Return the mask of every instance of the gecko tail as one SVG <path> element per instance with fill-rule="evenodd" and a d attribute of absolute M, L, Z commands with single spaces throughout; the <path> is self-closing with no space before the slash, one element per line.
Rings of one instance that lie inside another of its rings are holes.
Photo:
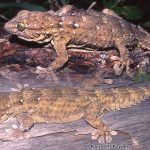
<path fill-rule="evenodd" d="M 142 102 L 140 101 L 144 101 L 149 98 L 150 98 L 150 86 L 145 86 L 143 87 L 139 87 L 132 89 L 133 88 L 129 89 L 131 88 L 128 89 L 130 97 L 126 99 L 127 101 L 126 102 L 129 107 L 136 104 Z"/>
<path fill-rule="evenodd" d="M 136 87 L 118 88 L 110 90 L 110 94 L 111 93 L 110 95 L 108 91 L 107 94 L 108 95 L 105 101 L 109 101 L 110 102 L 104 103 L 106 104 L 106 108 L 108 108 L 110 110 L 118 110 L 122 108 L 125 108 L 130 107 L 139 103 L 142 101 L 146 100 L 146 99 L 150 98 L 150 86 L 139 86 L 141 87 Z"/>

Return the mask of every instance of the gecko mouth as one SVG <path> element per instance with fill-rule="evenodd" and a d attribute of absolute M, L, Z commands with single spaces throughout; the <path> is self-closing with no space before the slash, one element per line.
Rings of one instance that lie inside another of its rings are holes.
<path fill-rule="evenodd" d="M 35 40 L 31 38 L 26 36 L 27 37 L 20 36 L 18 35 L 19 38 L 27 41 L 33 41 Z"/>
<path fill-rule="evenodd" d="M 45 39 L 45 35 L 41 34 L 37 36 L 23 35 L 18 35 L 20 34 L 16 35 L 21 39 L 28 41 L 33 41 L 41 43 L 45 42 L 44 39 Z"/>

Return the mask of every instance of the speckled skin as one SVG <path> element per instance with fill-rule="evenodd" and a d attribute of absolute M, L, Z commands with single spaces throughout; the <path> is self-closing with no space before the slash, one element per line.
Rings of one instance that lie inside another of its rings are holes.
<path fill-rule="evenodd" d="M 17 92 L 0 92 L 0 113 L 1 121 L 6 120 L 11 117 L 17 117 L 18 121 L 20 124 L 20 131 L 27 131 L 31 128 L 34 123 L 42 122 L 53 123 L 62 123 L 75 121 L 82 118 L 89 124 L 98 131 L 94 135 L 93 133 L 93 138 L 97 138 L 102 144 L 106 140 L 107 142 L 111 142 L 111 134 L 110 129 L 98 118 L 103 115 L 104 110 L 113 111 L 132 106 L 150 97 L 150 86 L 145 87 L 140 87 L 136 88 L 130 87 L 115 88 L 109 89 L 91 89 L 69 88 L 68 87 L 64 88 L 59 87 L 51 88 L 25 89 Z"/>
<path fill-rule="evenodd" d="M 5 24 L 4 28 L 8 31 L 16 35 L 20 38 L 29 41 L 34 41 L 38 43 L 51 42 L 51 43 L 56 51 L 57 57 L 51 65 L 46 69 L 42 68 L 36 73 L 44 72 L 48 72 L 57 69 L 62 66 L 67 62 L 68 58 L 67 49 L 71 44 L 82 47 L 84 49 L 90 48 L 93 50 L 99 50 L 104 49 L 108 50 L 114 48 L 118 49 L 120 53 L 121 59 L 119 64 L 117 64 L 115 68 L 116 74 L 121 74 L 121 73 L 125 66 L 129 75 L 130 75 L 130 66 L 133 62 L 129 57 L 129 50 L 136 48 L 134 47 L 139 47 L 150 50 L 150 34 L 140 27 L 132 24 L 126 21 L 120 17 L 112 11 L 108 9 L 103 10 L 102 12 L 98 12 L 91 10 L 77 10 L 72 6 L 68 5 L 63 7 L 63 8 L 56 12 L 51 11 L 45 12 L 30 11 L 24 10 L 20 11 L 14 18 Z M 18 28 L 18 23 L 23 23 L 24 30 Z"/>

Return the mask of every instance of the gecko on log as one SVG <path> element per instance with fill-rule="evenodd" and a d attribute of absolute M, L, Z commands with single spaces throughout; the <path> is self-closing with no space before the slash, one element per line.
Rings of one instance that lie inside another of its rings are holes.
<path fill-rule="evenodd" d="M 29 41 L 33 41 L 39 43 L 51 43 L 56 52 L 57 56 L 56 58 L 48 68 L 37 67 L 36 74 L 47 74 L 56 70 L 64 65 L 68 61 L 68 56 L 67 49 L 72 45 L 76 47 L 79 47 L 84 50 L 101 50 L 118 49 L 120 56 L 120 61 L 114 67 L 115 71 L 117 75 L 121 74 L 124 68 L 126 67 L 127 74 L 132 77 L 130 65 L 134 63 L 130 56 L 130 51 L 138 47 L 142 49 L 150 50 L 150 34 L 142 28 L 126 21 L 111 10 L 105 8 L 102 12 L 98 12 L 93 10 L 79 10 L 70 5 L 66 5 L 59 10 L 55 12 L 51 11 L 45 12 L 33 11 L 23 10 L 19 12 L 16 16 L 5 24 L 4 29 L 13 34 L 24 40 Z"/>
<path fill-rule="evenodd" d="M 92 139 L 97 139 L 100 143 L 107 142 L 111 142 L 112 140 L 111 136 L 113 132 L 103 122 L 100 118 L 105 110 L 112 111 L 118 110 L 122 108 L 127 108 L 149 98 L 150 96 L 150 85 L 144 85 L 137 87 L 124 87 L 105 89 L 96 88 L 92 89 L 84 89 L 72 87 L 73 88 L 67 87 L 52 87 L 29 89 L 22 89 L 22 91 L 0 92 L 0 118 L 1 122 L 13 117 L 16 117 L 20 125 L 19 130 L 23 133 L 29 131 L 33 124 L 41 122 L 52 123 L 63 123 L 72 122 L 78 120 L 82 118 L 92 127 L 97 131 L 92 134 Z M 10 139 L 12 138 L 10 135 Z"/>

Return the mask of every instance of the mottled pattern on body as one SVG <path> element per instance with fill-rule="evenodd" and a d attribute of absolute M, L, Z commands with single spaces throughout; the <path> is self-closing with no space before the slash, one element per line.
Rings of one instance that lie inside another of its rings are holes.
<path fill-rule="evenodd" d="M 98 131 L 92 135 L 92 139 L 97 139 L 101 143 L 105 142 L 103 141 L 111 142 L 112 138 L 111 137 L 111 131 L 102 121 L 99 117 L 103 114 L 105 110 L 112 111 L 118 110 L 122 108 L 126 108 L 136 104 L 150 97 L 150 86 L 143 86 L 141 87 L 128 87 L 105 89 L 97 89 L 99 88 L 91 89 L 82 89 L 78 88 L 62 87 L 64 88 L 58 87 L 52 88 L 52 87 L 32 89 L 25 89 L 21 91 L 12 92 L 6 93 L 8 92 L 0 92 L 0 113 L 1 121 L 6 120 L 11 117 L 17 117 L 18 121 L 20 124 L 20 129 L 22 132 L 27 131 L 32 127 L 34 123 L 42 122 L 53 123 L 62 123 L 75 121 L 84 118 L 84 120 L 94 128 Z"/>
<path fill-rule="evenodd" d="M 63 66 L 66 61 L 67 63 L 68 57 L 67 50 L 69 46 L 73 44 L 76 47 L 80 47 L 85 50 L 89 48 L 92 50 L 100 50 L 118 49 L 120 53 L 120 63 L 116 64 L 115 68 L 116 74 L 121 74 L 122 70 L 126 67 L 127 72 L 130 76 L 130 65 L 134 63 L 130 58 L 129 51 L 137 47 L 144 49 L 150 50 L 150 34 L 140 27 L 132 24 L 123 19 L 115 13 L 109 9 L 105 9 L 101 12 L 97 12 L 93 10 L 79 10 L 70 5 L 66 5 L 56 12 L 51 11 L 45 12 L 31 11 L 23 10 L 18 13 L 17 16 L 5 24 L 4 28 L 8 31 L 16 35 L 20 38 L 29 41 L 34 41 L 38 43 L 50 42 L 53 46 L 57 54 L 57 57 L 51 65 L 46 69 L 41 69 L 37 72 L 43 71 L 48 72 L 59 68 Z"/>

